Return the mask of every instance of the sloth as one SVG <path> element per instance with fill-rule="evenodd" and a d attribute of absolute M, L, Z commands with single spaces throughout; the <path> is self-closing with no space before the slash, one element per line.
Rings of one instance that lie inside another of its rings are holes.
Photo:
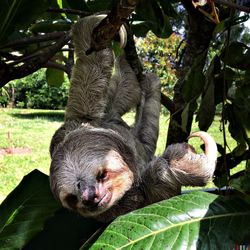
<path fill-rule="evenodd" d="M 91 217 L 102 222 L 108 222 L 125 213 L 177 195 L 181 193 L 181 186 L 204 186 L 213 175 L 215 169 L 217 149 L 216 144 L 210 135 L 201 131 L 193 133 L 190 137 L 199 137 L 205 142 L 205 154 L 197 154 L 192 146 L 185 142 L 169 145 L 161 156 L 154 156 L 159 130 L 160 102 L 160 81 L 156 75 L 149 73 L 139 82 L 134 72 L 124 56 L 115 57 L 113 51 L 110 47 L 94 52 L 89 55 L 85 53 L 90 46 L 91 36 L 93 29 L 102 20 L 103 16 L 90 16 L 79 20 L 72 28 L 72 39 L 75 47 L 76 61 L 72 71 L 68 101 L 65 113 L 65 122 L 55 133 L 52 139 L 50 149 L 51 158 L 50 175 L 50 184 L 52 192 L 63 206 L 86 217 Z M 134 125 L 130 126 L 121 117 L 127 112 L 137 106 Z M 119 33 L 124 33 L 126 29 L 122 28 Z"/>

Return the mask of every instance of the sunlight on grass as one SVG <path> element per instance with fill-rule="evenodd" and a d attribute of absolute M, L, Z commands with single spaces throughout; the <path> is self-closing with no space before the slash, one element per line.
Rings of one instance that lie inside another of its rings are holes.
<path fill-rule="evenodd" d="M 32 150 L 32 154 L 20 154 L 0 156 L 0 201 L 17 185 L 24 176 L 34 169 L 38 169 L 47 174 L 49 173 L 50 158 L 49 153 L 49 146 L 51 138 L 56 129 L 63 123 L 63 112 L 61 111 L 26 110 L 16 109 L 0 109 L 0 148 L 10 148 L 14 147 L 29 148 Z"/>
<path fill-rule="evenodd" d="M 50 160 L 49 147 L 51 138 L 56 130 L 63 123 L 64 111 L 33 110 L 25 109 L 0 109 L 0 148 L 10 148 L 14 147 L 29 148 L 33 151 L 29 154 L 0 155 L 0 202 L 4 199 L 9 192 L 17 185 L 24 176 L 34 169 L 38 169 L 47 174 L 49 173 Z M 161 115 L 159 137 L 157 145 L 156 155 L 163 153 L 166 143 L 167 132 L 169 117 Z M 223 138 L 218 117 L 216 117 L 215 122 L 208 132 L 213 136 L 217 143 L 223 143 Z M 134 120 L 134 111 L 124 116 L 127 123 L 132 124 Z M 201 152 L 199 148 L 201 141 L 195 138 L 189 141 L 193 146 Z M 227 138 L 227 142 L 231 149 L 232 150 L 236 145 L 232 138 L 228 134 Z M 194 122 L 193 131 L 198 131 L 198 126 Z M 214 184 L 210 184 L 206 187 L 212 187 Z"/>

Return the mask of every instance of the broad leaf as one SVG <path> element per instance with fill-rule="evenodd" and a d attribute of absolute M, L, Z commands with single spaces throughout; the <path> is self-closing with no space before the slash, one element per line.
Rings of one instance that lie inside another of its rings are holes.
<path fill-rule="evenodd" d="M 51 1 L 49 0 L 35 0 L 31 1 L 27 0 L 2 0 L 0 3 L 0 45 L 7 41 L 8 36 L 12 34 L 15 29 L 24 29 L 26 28 L 46 11 Z"/>
<path fill-rule="evenodd" d="M 215 75 L 219 74 L 220 68 L 220 64 L 219 57 L 215 56 L 212 61 L 207 71 L 206 75 L 206 79 L 205 83 L 206 87 L 205 92 L 202 97 L 201 103 L 197 114 L 196 119 L 198 121 L 198 125 L 200 129 L 200 130 L 207 131 L 214 119 L 215 111 L 215 79 L 214 81 Z"/>
<path fill-rule="evenodd" d="M 250 48 L 243 43 L 237 42 L 232 42 L 231 44 L 222 51 L 221 59 L 228 65 L 235 68 L 243 70 L 249 70 L 250 66 Z"/>
<path fill-rule="evenodd" d="M 73 0 L 75 1 L 69 0 L 60 0 L 62 3 L 62 7 L 64 8 L 75 9 L 80 10 L 89 11 L 89 9 L 87 5 L 87 1 L 81 0 Z"/>
<path fill-rule="evenodd" d="M 50 191 L 48 176 L 36 170 L 35 170 L 28 175 L 26 175 L 16 189 L 11 193 L 9 195 L 0 206 L 0 246 L 4 249 L 20 249 L 38 232 L 42 230 L 44 222 L 48 217 L 52 216 L 56 209 L 60 207 L 58 203 L 54 199 Z"/>
<path fill-rule="evenodd" d="M 235 179 L 232 179 L 230 182 L 230 186 L 231 186 L 241 192 L 246 193 L 250 193 L 250 173 L 248 173 L 246 172 L 244 176 L 241 176 Z"/>
<path fill-rule="evenodd" d="M 249 15 L 245 14 L 247 15 L 239 16 L 237 16 L 237 15 L 233 17 L 231 17 L 221 21 L 219 24 L 217 24 L 214 30 L 215 35 L 217 33 L 218 33 L 222 32 L 231 27 L 235 25 L 237 25 L 241 23 L 245 22 L 249 19 Z"/>
<path fill-rule="evenodd" d="M 192 121 L 193 117 L 192 119 L 194 113 L 197 108 L 197 103 L 196 101 L 192 101 L 192 102 L 187 103 L 184 108 L 181 115 L 182 121 L 181 126 L 183 131 L 187 132 L 188 130 L 189 132 L 189 126 Z"/>
<path fill-rule="evenodd" d="M 187 103 L 187 104 L 184 108 L 181 115 L 182 121 L 182 130 L 186 132 L 187 132 L 187 129 L 186 129 L 188 122 L 189 113 L 189 109 L 190 103 Z"/>
<path fill-rule="evenodd" d="M 87 6 L 90 11 L 94 13 L 97 12 L 104 11 L 112 9 L 112 8 L 116 3 L 117 5 L 117 1 L 115 0 L 106 1 L 100 0 L 88 0 L 86 1 L 85 1 Z M 69 3 L 70 0 L 68 0 Z"/>
<path fill-rule="evenodd" d="M 50 68 L 49 67 L 46 71 L 46 77 L 47 83 L 51 86 L 56 87 L 60 87 L 62 84 L 64 80 L 64 71 L 56 69 Z"/>
<path fill-rule="evenodd" d="M 214 85 L 213 82 L 211 82 L 208 87 L 205 94 L 202 99 L 198 113 L 196 118 L 198 122 L 199 129 L 205 131 L 207 131 L 214 119 L 215 113 L 214 89 Z"/>
<path fill-rule="evenodd" d="M 174 18 L 178 18 L 179 17 L 178 14 L 171 4 L 171 2 L 169 1 L 162 0 L 158 0 L 158 1 L 160 4 L 164 12 L 167 16 L 170 16 Z"/>
<path fill-rule="evenodd" d="M 145 1 L 139 1 L 139 3 L 136 8 L 136 15 L 133 16 L 136 21 L 144 21 L 143 26 L 142 25 L 141 23 L 139 27 L 143 28 L 143 33 L 146 34 L 150 29 L 157 36 L 162 38 L 166 38 L 170 36 L 172 33 L 172 27 L 167 16 L 162 12 L 162 10 L 156 0 L 147 0 Z M 139 29 L 134 27 L 135 34 L 140 37 L 142 33 Z M 148 30 L 145 29 L 148 28 Z"/>
<path fill-rule="evenodd" d="M 226 104 L 225 107 L 225 114 L 226 118 L 229 122 L 229 124 L 228 129 L 231 135 L 237 142 L 241 144 L 245 144 L 244 134 L 244 130 L 241 123 L 241 119 L 237 109 L 235 105 L 231 104 Z"/>
<path fill-rule="evenodd" d="M 58 250 L 56 249 L 65 250 L 78 250 L 83 243 L 88 247 L 88 242 L 91 242 L 90 238 L 96 240 L 95 236 L 99 237 L 105 227 L 102 223 L 98 222 L 93 219 L 83 217 L 78 214 L 69 211 L 62 208 L 56 211 L 54 216 L 50 218 L 45 222 L 44 229 L 35 236 L 22 250 Z"/>
<path fill-rule="evenodd" d="M 107 228 L 97 241 L 93 245 L 90 249 L 103 249 L 107 250 L 112 249 L 208 249 L 230 249 L 237 244 L 249 242 L 250 236 L 250 205 L 243 200 L 238 198 L 227 198 L 202 192 L 194 192 L 176 197 L 157 203 L 122 216 L 118 218 L 112 223 Z"/>
<path fill-rule="evenodd" d="M 205 80 L 205 78 L 203 72 L 204 61 L 206 56 L 206 53 L 204 52 L 196 58 L 196 59 L 188 73 L 186 74 L 184 82 L 182 91 L 184 100 L 188 103 L 188 102 L 196 100 L 202 92 L 204 86 Z"/>

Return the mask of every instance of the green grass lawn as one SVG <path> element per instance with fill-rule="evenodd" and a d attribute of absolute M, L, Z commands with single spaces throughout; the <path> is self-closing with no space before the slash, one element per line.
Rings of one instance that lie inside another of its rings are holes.
<path fill-rule="evenodd" d="M 21 147 L 29 148 L 33 151 L 29 154 L 17 154 L 0 156 L 0 202 L 4 199 L 9 192 L 18 184 L 24 175 L 35 169 L 38 169 L 47 174 L 49 173 L 50 160 L 49 151 L 50 140 L 55 131 L 63 122 L 64 111 L 31 110 L 27 109 L 0 109 L 0 148 Z M 160 124 L 160 132 L 156 154 L 161 154 L 164 150 L 166 142 L 168 119 L 170 117 L 161 115 Z M 223 141 L 222 133 L 219 128 L 220 126 L 219 118 L 216 118 L 212 127 L 209 132 L 219 144 Z M 194 138 L 190 142 L 197 148 L 199 147 L 200 143 L 199 139 Z M 131 125 L 133 118 L 133 113 L 129 113 L 125 118 Z M 228 135 L 228 143 L 232 150 L 235 145 L 235 143 Z M 194 131 L 198 130 L 197 125 L 194 123 Z"/>

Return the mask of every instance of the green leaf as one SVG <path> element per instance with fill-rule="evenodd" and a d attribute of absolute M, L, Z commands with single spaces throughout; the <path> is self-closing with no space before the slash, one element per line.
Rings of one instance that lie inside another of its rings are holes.
<path fill-rule="evenodd" d="M 145 21 L 137 21 L 132 23 L 132 29 L 134 34 L 138 37 L 146 37 L 147 34 L 150 29 L 150 25 Z"/>
<path fill-rule="evenodd" d="M 179 196 L 148 206 L 118 218 L 108 226 L 104 232 L 91 248 L 91 250 L 100 249 L 179 249 L 231 249 L 234 245 L 250 238 L 250 204 L 239 198 L 227 198 L 203 192 L 195 192 Z"/>
<path fill-rule="evenodd" d="M 139 3 L 136 8 L 136 15 L 133 16 L 136 21 L 145 21 L 146 25 L 144 28 L 148 27 L 147 31 L 152 30 L 153 33 L 157 36 L 161 38 L 165 38 L 169 37 L 172 33 L 172 27 L 167 16 L 162 11 L 162 10 L 156 0 L 147 0 L 145 1 L 139 1 Z"/>
<path fill-rule="evenodd" d="M 193 114 L 197 108 L 197 103 L 196 101 L 192 101 L 192 102 L 187 103 L 184 108 L 181 115 L 182 120 L 181 127 L 183 131 L 187 132 L 188 130 L 188 128 L 187 128 L 190 122 L 190 118 L 191 120 L 193 116 Z"/>
<path fill-rule="evenodd" d="M 224 172 L 226 170 L 224 169 L 222 170 L 223 172 L 222 174 L 221 172 L 219 176 L 215 176 L 214 180 L 213 181 L 215 185 L 219 188 L 224 188 L 222 187 L 228 186 L 228 177 L 227 173 Z"/>
<path fill-rule="evenodd" d="M 250 70 L 246 71 L 245 70 L 244 80 L 244 84 L 250 84 Z"/>
<path fill-rule="evenodd" d="M 249 193 L 250 191 L 250 174 L 248 173 L 247 172 L 244 176 L 240 176 L 240 177 L 236 179 L 232 179 L 230 182 L 230 186 L 231 186 L 237 190 L 243 193 Z"/>
<path fill-rule="evenodd" d="M 199 109 L 196 118 L 197 122 L 198 120 L 198 125 L 200 129 L 200 130 L 207 131 L 210 126 L 212 123 L 214 118 L 216 106 L 215 108 L 215 79 L 214 81 L 215 75 L 217 75 L 220 71 L 220 63 L 219 59 L 216 55 L 210 64 L 206 74 L 206 79 L 205 83 L 206 87 L 205 93 L 203 95 Z"/>
<path fill-rule="evenodd" d="M 0 243 L 1 249 L 20 249 L 38 232 L 42 230 L 45 221 L 48 217 L 52 216 L 55 210 L 59 208 L 59 204 L 55 200 L 50 191 L 48 176 L 36 170 L 25 176 L 16 189 L 11 193 L 8 196 L 0 206 Z"/>
<path fill-rule="evenodd" d="M 15 29 L 24 29 L 26 28 L 47 10 L 51 1 L 49 0 L 35 0 L 31 1 L 27 0 L 2 0 L 0 3 L 0 45 L 1 45 L 8 41 L 8 38 L 12 33 Z"/>
<path fill-rule="evenodd" d="M 40 232 L 25 246 L 23 250 L 58 250 L 56 249 L 65 250 L 75 250 L 80 248 L 82 244 L 88 245 L 88 241 L 90 243 L 91 239 L 95 239 L 95 234 L 98 238 L 102 232 L 105 227 L 102 223 L 98 222 L 93 219 L 83 217 L 78 214 L 62 208 L 55 212 L 55 215 L 47 220 L 45 224 L 44 229 Z"/>
<path fill-rule="evenodd" d="M 199 128 L 200 130 L 207 131 L 208 129 L 212 123 L 215 115 L 215 110 L 214 91 L 214 86 L 213 82 L 211 82 L 208 87 L 205 94 L 202 99 L 199 110 L 198 111 L 196 119 L 197 119 Z"/>
<path fill-rule="evenodd" d="M 78 10 L 89 11 L 89 9 L 87 3 L 89 1 L 79 0 L 73 0 L 75 1 L 69 0 L 59 0 L 63 2 L 62 3 L 63 8 L 75 9 Z"/>
<path fill-rule="evenodd" d="M 157 1 L 160 3 L 160 4 L 164 12 L 165 15 L 166 13 L 166 15 L 174 18 L 178 18 L 179 17 L 177 12 L 176 11 L 173 7 L 170 1 L 160 0 Z"/>
<path fill-rule="evenodd" d="M 181 116 L 182 122 L 181 126 L 183 131 L 186 132 L 187 132 L 187 129 L 186 129 L 188 122 L 189 113 L 189 109 L 190 103 L 187 103 L 187 104 L 183 110 Z"/>
<path fill-rule="evenodd" d="M 64 72 L 61 70 L 56 69 L 52 68 L 47 68 L 46 73 L 46 77 L 47 83 L 51 86 L 56 87 L 60 87 L 64 81 Z"/>
<path fill-rule="evenodd" d="M 244 137 L 244 133 L 238 112 L 239 112 L 234 104 L 226 104 L 225 107 L 225 112 L 226 118 L 229 122 L 229 124 L 228 129 L 231 135 L 238 143 L 243 144 L 245 143 Z"/>
<path fill-rule="evenodd" d="M 117 2 L 116 0 L 105 1 L 101 0 L 87 0 L 86 3 L 87 6 L 90 11 L 94 13 L 97 12 L 111 10 L 114 5 L 118 3 Z M 68 0 L 69 3 L 70 0 Z M 71 2 L 73 2 L 72 0 Z M 79 0 L 78 1 L 79 3 Z"/>
<path fill-rule="evenodd" d="M 232 42 L 231 44 L 222 51 L 221 57 L 222 61 L 231 67 L 233 67 L 242 70 L 249 70 L 250 66 L 250 48 L 243 43 L 237 42 Z"/>
<path fill-rule="evenodd" d="M 227 29 L 235 25 L 237 25 L 241 23 L 245 22 L 249 19 L 249 15 L 245 14 L 247 15 L 239 16 L 237 16 L 231 17 L 221 21 L 219 24 L 217 24 L 214 30 L 214 34 L 222 32 Z"/>
<path fill-rule="evenodd" d="M 186 74 L 183 85 L 182 94 L 183 92 L 183 97 L 186 103 L 196 100 L 202 92 L 203 88 L 204 88 L 205 78 L 203 71 L 204 62 L 206 55 L 205 51 L 204 53 L 203 53 L 197 57 L 188 73 Z"/>

